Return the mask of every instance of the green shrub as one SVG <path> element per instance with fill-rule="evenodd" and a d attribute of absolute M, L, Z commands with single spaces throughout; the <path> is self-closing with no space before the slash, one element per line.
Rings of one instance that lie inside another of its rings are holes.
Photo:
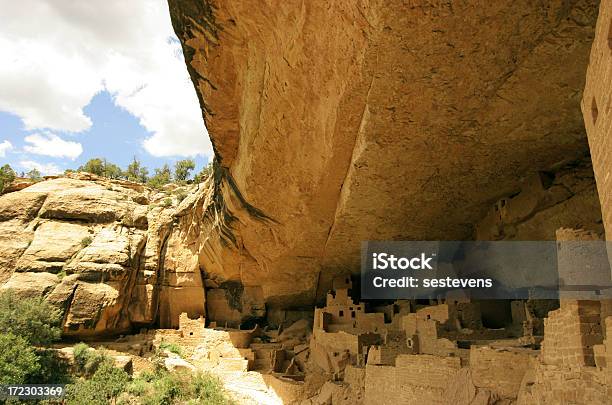
<path fill-rule="evenodd" d="M 81 240 L 81 244 L 80 242 L 82 248 L 85 248 L 90 245 L 93 241 L 92 237 L 88 236 L 86 237 L 85 237 Z"/>
<path fill-rule="evenodd" d="M 179 189 L 175 194 L 178 205 L 179 204 L 185 199 L 188 195 L 187 191 L 183 189 Z"/>
<path fill-rule="evenodd" d="M 90 347 L 82 342 L 77 344 L 73 348 L 73 355 L 75 368 L 80 372 L 84 372 L 85 366 L 87 362 L 90 357 Z"/>
<path fill-rule="evenodd" d="M 25 338 L 9 333 L 0 334 L 0 384 L 23 384 L 27 382 L 31 376 L 36 374 L 40 369 L 39 359 L 34 349 Z"/>
<path fill-rule="evenodd" d="M 105 405 L 109 403 L 115 403 L 118 396 L 125 391 L 129 381 L 129 375 L 124 371 L 107 362 L 100 365 L 100 366 L 89 380 L 82 379 L 73 384 L 67 386 L 66 403 L 78 405 L 84 404 Z"/>
<path fill-rule="evenodd" d="M 196 402 L 194 403 L 209 405 L 213 405 L 233 404 L 232 400 L 228 398 L 221 381 L 217 377 L 206 373 L 201 374 L 197 374 L 191 378 L 190 384 L 192 392 L 190 396 Z"/>
<path fill-rule="evenodd" d="M 23 337 L 30 345 L 45 345 L 50 343 L 59 339 L 61 335 L 61 331 L 60 327 L 62 318 L 61 311 L 48 303 L 41 298 L 19 298 L 10 291 L 7 291 L 0 294 L 0 333 L 11 333 L 16 336 Z"/>
<path fill-rule="evenodd" d="M 204 167 L 203 168 L 194 178 L 195 183 L 199 183 L 203 182 L 213 175 L 213 165 L 211 161 L 209 164 Z"/>
<path fill-rule="evenodd" d="M 166 164 L 161 168 L 156 168 L 153 176 L 149 178 L 147 184 L 151 187 L 157 189 L 161 189 L 165 185 L 171 182 L 172 176 L 169 166 Z"/>
<path fill-rule="evenodd" d="M 112 358 L 102 351 L 93 350 L 86 344 L 81 342 L 73 347 L 73 354 L 75 370 L 77 374 L 84 376 L 92 376 L 103 366 L 115 364 Z"/>
<path fill-rule="evenodd" d="M 142 405 L 169 405 L 179 403 L 189 403 L 211 405 L 229 405 L 234 403 L 227 395 L 219 379 L 209 374 L 171 373 L 164 369 L 155 371 L 145 371 L 127 387 L 127 392 L 131 395 L 139 397 Z"/>
<path fill-rule="evenodd" d="M 151 388 L 147 395 L 143 398 L 142 405 L 169 405 L 173 404 L 175 400 L 178 400 L 183 398 L 186 392 L 186 388 L 180 378 L 179 375 L 166 372 L 167 373 L 160 373 L 157 379 L 153 380 L 151 383 Z"/>
<path fill-rule="evenodd" d="M 126 392 L 131 395 L 139 397 L 142 397 L 148 389 L 149 385 L 147 380 L 140 378 L 138 378 L 129 383 L 126 388 Z"/>
<path fill-rule="evenodd" d="M 56 350 L 50 349 L 37 349 L 36 353 L 38 357 L 38 362 L 40 366 L 39 371 L 33 374 L 30 379 L 30 383 L 45 384 L 66 384 L 72 382 L 72 376 L 70 375 L 69 364 L 64 358 L 60 356 Z"/>
<path fill-rule="evenodd" d="M 180 356 L 182 356 L 182 351 L 181 347 L 177 344 L 175 343 L 165 342 L 161 342 L 159 346 L 160 351 L 161 350 L 166 350 L 170 352 L 174 353 Z"/>
<path fill-rule="evenodd" d="M 162 201 L 161 206 L 165 208 L 168 208 L 172 206 L 172 200 L 171 198 L 167 198 Z"/>

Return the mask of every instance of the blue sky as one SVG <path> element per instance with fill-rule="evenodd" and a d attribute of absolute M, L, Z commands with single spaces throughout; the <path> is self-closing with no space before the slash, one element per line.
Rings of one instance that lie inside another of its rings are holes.
<path fill-rule="evenodd" d="M 29 145 L 24 139 L 28 135 L 41 131 L 26 131 L 20 118 L 16 115 L 0 111 L 0 140 L 8 140 L 13 147 L 6 152 L 4 158 L 0 156 L 0 166 L 6 163 L 10 164 L 17 172 L 26 172 L 33 167 L 31 162 L 36 162 L 42 166 L 55 167 L 62 172 L 67 169 L 76 169 L 88 160 L 97 157 L 106 158 L 124 169 L 135 157 L 139 160 L 153 172 L 153 168 L 162 166 L 166 163 L 172 166 L 177 160 L 186 158 L 181 156 L 171 156 L 157 157 L 152 155 L 143 146 L 143 142 L 152 134 L 140 125 L 136 117 L 124 109 L 114 104 L 111 94 L 106 91 L 102 91 L 96 95 L 84 109 L 85 114 L 92 119 L 92 126 L 87 130 L 77 134 L 66 132 L 60 134 L 65 141 L 77 142 L 82 145 L 83 152 L 74 159 L 63 157 L 44 156 L 28 152 L 23 148 Z M 196 154 L 195 159 L 197 172 L 208 163 L 208 157 Z M 209 136 L 203 131 L 202 136 Z"/>
<path fill-rule="evenodd" d="M 73 0 L 0 0 L 0 55 L 0 164 L 8 163 L 20 172 L 36 168 L 44 174 L 53 174 L 78 167 L 90 158 L 103 157 L 124 168 L 136 155 L 150 170 L 183 158 L 194 158 L 199 169 L 211 159 L 213 152 L 202 118 L 196 93 L 188 75 L 180 45 L 172 29 L 166 0 L 92 0 L 77 2 Z"/>

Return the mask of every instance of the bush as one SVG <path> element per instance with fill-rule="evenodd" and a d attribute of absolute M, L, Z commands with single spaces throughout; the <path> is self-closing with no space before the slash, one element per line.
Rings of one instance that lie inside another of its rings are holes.
<path fill-rule="evenodd" d="M 35 350 L 26 339 L 8 332 L 0 335 L 0 384 L 23 384 L 29 381 L 29 377 L 40 371 L 40 365 Z"/>
<path fill-rule="evenodd" d="M 150 177 L 148 181 L 148 185 L 153 188 L 160 189 L 165 185 L 171 182 L 172 176 L 169 166 L 166 163 L 161 169 L 157 168 L 155 170 L 155 174 L 151 177 Z"/>
<path fill-rule="evenodd" d="M 167 198 L 162 201 L 161 206 L 165 208 L 168 208 L 172 206 L 172 199 L 168 198 Z"/>
<path fill-rule="evenodd" d="M 80 379 L 77 383 L 69 385 L 67 389 L 66 403 L 78 405 L 84 404 L 105 405 L 110 402 L 114 403 L 119 395 L 125 391 L 129 381 L 129 375 L 124 371 L 114 366 L 108 362 L 104 362 L 95 372 L 89 380 Z"/>
<path fill-rule="evenodd" d="M 75 370 L 77 374 L 84 376 L 93 376 L 98 370 L 104 366 L 114 366 L 114 360 L 102 351 L 97 351 L 92 349 L 86 344 L 81 342 L 73 347 L 73 354 Z"/>
<path fill-rule="evenodd" d="M 232 400 L 228 398 L 219 379 L 209 374 L 171 373 L 164 369 L 160 370 L 143 372 L 141 376 L 128 385 L 127 392 L 132 395 L 139 397 L 143 405 L 167 405 L 179 403 L 193 403 L 211 405 L 226 405 L 233 404 Z"/>
<path fill-rule="evenodd" d="M 143 399 L 143 405 L 169 405 L 173 404 L 175 400 L 178 400 L 183 398 L 185 394 L 185 387 L 178 375 L 167 372 L 159 375 L 158 379 L 151 382 L 151 389 Z"/>
<path fill-rule="evenodd" d="M 90 347 L 86 344 L 81 342 L 77 344 L 73 347 L 73 352 L 74 364 L 76 369 L 82 371 L 85 369 L 85 365 L 90 357 Z"/>
<path fill-rule="evenodd" d="M 182 352 L 181 348 L 178 344 L 174 343 L 165 342 L 161 342 L 159 346 L 160 351 L 161 350 L 166 350 L 170 352 L 174 353 L 180 356 L 182 356 Z"/>
<path fill-rule="evenodd" d="M 216 404 L 220 405 L 233 403 L 233 401 L 228 398 L 221 382 L 216 376 L 204 373 L 205 374 L 197 374 L 191 378 L 191 382 L 190 383 L 192 392 L 191 397 L 192 399 L 196 400 L 196 403 L 210 405 Z"/>
<path fill-rule="evenodd" d="M 38 384 L 66 384 L 71 382 L 72 378 L 69 372 L 69 365 L 65 359 L 58 355 L 56 351 L 52 349 L 40 349 L 36 351 L 40 367 L 39 371 L 33 374 L 30 379 L 30 382 Z"/>
<path fill-rule="evenodd" d="M 81 240 L 81 244 L 80 242 L 82 248 L 85 248 L 90 245 L 93 241 L 92 237 L 88 236 L 86 237 L 85 237 Z"/>
<path fill-rule="evenodd" d="M 175 193 L 177 204 L 179 204 L 188 196 L 188 192 L 186 190 L 180 189 Z"/>
<path fill-rule="evenodd" d="M 61 311 L 48 303 L 41 298 L 31 298 L 21 299 L 16 297 L 11 291 L 0 293 L 0 333 L 11 333 L 16 336 L 23 337 L 30 345 L 45 345 L 50 343 L 59 339 L 61 335 L 61 331 L 60 327 L 62 318 Z"/>
<path fill-rule="evenodd" d="M 194 177 L 194 182 L 199 183 L 203 182 L 213 175 L 213 165 L 211 161 L 208 165 L 204 166 L 202 170 Z"/>

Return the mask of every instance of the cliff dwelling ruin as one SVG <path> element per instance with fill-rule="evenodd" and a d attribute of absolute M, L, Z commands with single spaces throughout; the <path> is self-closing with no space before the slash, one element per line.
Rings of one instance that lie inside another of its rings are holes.
<path fill-rule="evenodd" d="M 612 2 L 591 0 L 435 1 L 430 0 L 288 1 L 168 0 L 170 13 L 215 151 L 214 173 L 207 181 L 189 189 L 189 197 L 165 207 L 159 202 L 168 196 L 139 184 L 78 173 L 47 180 L 0 196 L 0 283 L 23 297 L 41 296 L 65 310 L 63 329 L 65 339 L 103 341 L 106 347 L 143 359 L 164 341 L 183 346 L 186 367 L 213 369 L 230 379 L 240 372 L 268 390 L 263 397 L 241 391 L 251 402 L 298 404 L 612 404 L 612 300 L 474 300 L 470 298 L 380 301 L 360 298 L 359 277 L 362 240 L 605 241 L 612 228 Z"/>

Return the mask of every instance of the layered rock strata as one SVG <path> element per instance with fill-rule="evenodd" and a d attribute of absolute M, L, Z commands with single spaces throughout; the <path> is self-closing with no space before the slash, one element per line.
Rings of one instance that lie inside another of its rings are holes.
<path fill-rule="evenodd" d="M 203 200 L 206 193 L 204 186 L 178 205 L 177 197 L 170 192 L 156 192 L 136 183 L 108 180 L 84 173 L 43 181 L 19 191 L 6 194 L 0 198 L 0 279 L 3 289 L 9 289 L 20 296 L 42 296 L 64 309 L 64 334 L 83 336 L 123 333 L 138 325 L 178 326 L 178 316 L 182 311 L 195 315 L 204 313 L 205 300 L 197 254 L 184 240 L 185 233 L 192 232 L 190 220 L 198 213 L 196 200 Z M 183 214 L 187 206 L 189 215 Z"/>

